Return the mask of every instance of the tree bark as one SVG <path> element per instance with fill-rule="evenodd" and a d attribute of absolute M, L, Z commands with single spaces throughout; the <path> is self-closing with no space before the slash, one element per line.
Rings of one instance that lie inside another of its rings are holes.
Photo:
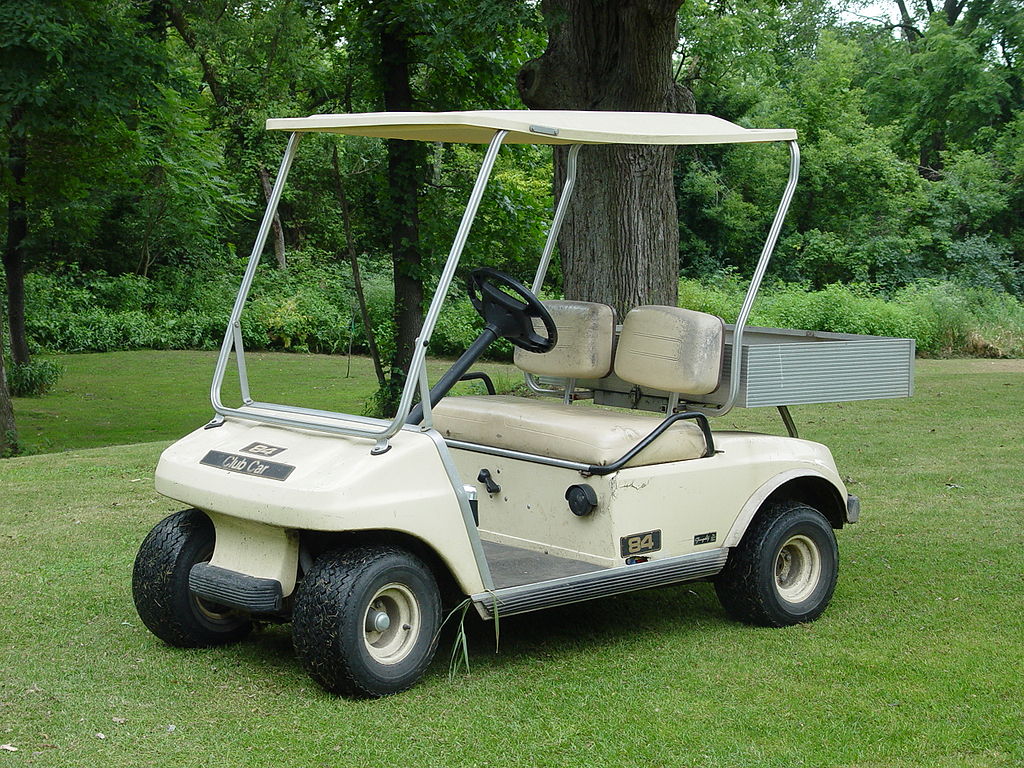
<path fill-rule="evenodd" d="M 272 222 L 273 244 L 277 264 L 280 269 L 286 269 L 287 263 L 283 227 L 278 211 L 275 211 Z M 257 167 L 257 173 L 264 195 L 265 200 L 268 204 L 272 193 L 272 185 L 267 170 L 260 162 Z"/>
<path fill-rule="evenodd" d="M 423 314 L 422 252 L 419 239 L 418 194 L 422 182 L 423 150 L 420 142 L 387 140 L 388 169 L 388 197 L 385 212 L 390 232 L 395 297 L 394 318 L 396 332 L 394 352 L 390 364 L 390 383 L 383 403 L 389 411 L 395 408 L 411 362 L 415 340 L 422 326 Z M 412 111 L 413 105 L 410 72 L 411 55 L 409 33 L 400 19 L 392 17 L 383 20 L 379 32 L 381 54 L 380 71 L 385 111 Z"/>
<path fill-rule="evenodd" d="M 18 439 L 12 401 L 7 381 L 3 354 L 0 354 L 0 457 L 8 456 L 17 451 Z M 0 341 L 4 335 L 4 324 L 0 316 Z"/>
<path fill-rule="evenodd" d="M 28 234 L 27 212 L 23 190 L 23 183 L 26 170 L 27 138 L 17 130 L 22 116 L 22 108 L 14 107 L 7 121 L 8 145 L 8 165 L 13 182 L 7 204 L 7 234 L 3 257 L 6 280 L 6 294 L 11 356 L 14 363 L 27 364 L 30 360 L 25 328 L 24 286 L 25 264 L 24 244 Z"/>
<path fill-rule="evenodd" d="M 371 358 L 380 389 L 387 387 L 387 380 L 376 341 L 376 336 L 366 302 L 361 277 L 361 272 L 355 247 L 352 229 L 350 210 L 339 165 L 337 145 L 332 146 L 332 163 L 337 197 L 342 214 L 349 263 L 352 271 L 354 288 Z"/>
<path fill-rule="evenodd" d="M 588 146 L 580 153 L 577 184 L 559 240 L 566 298 L 610 302 L 621 315 L 641 303 L 676 304 L 678 289 L 678 224 L 673 185 L 674 148 L 645 145 Z M 693 111 L 692 94 L 674 81 L 670 59 L 677 43 L 676 14 L 682 0 L 624 0 L 620 2 L 592 2 L 588 0 L 543 0 L 540 7 L 549 25 L 547 49 L 543 55 L 524 64 L 516 80 L 522 100 L 529 108 L 669 112 Z M 556 151 L 555 195 L 564 184 L 567 150 L 559 147 Z"/>
<path fill-rule="evenodd" d="M 0 353 L 0 458 L 17 453 L 17 427 L 14 423 L 14 406 L 10 398 L 10 390 L 7 386 L 7 373 L 4 369 L 3 355 Z M 0 316 L 0 336 L 3 336 L 3 318 Z"/>

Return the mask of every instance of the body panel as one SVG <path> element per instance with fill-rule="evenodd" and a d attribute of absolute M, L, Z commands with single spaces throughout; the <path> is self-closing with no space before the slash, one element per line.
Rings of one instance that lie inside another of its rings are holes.
<path fill-rule="evenodd" d="M 197 430 L 163 451 L 156 471 L 156 491 L 204 511 L 289 530 L 338 531 L 389 530 L 407 533 L 429 544 L 444 561 L 463 590 L 470 593 L 489 588 L 481 574 L 457 496 L 433 437 L 425 433 L 405 429 L 392 438 L 390 451 L 371 456 L 372 440 L 279 427 L 228 418 L 221 427 Z M 200 463 L 210 450 L 246 457 L 242 449 L 253 444 L 284 448 L 272 460 L 295 467 L 286 480 L 281 481 L 208 466 Z M 251 565 L 234 569 L 258 577 L 257 566 Z"/>
<path fill-rule="evenodd" d="M 786 437 L 739 432 L 715 432 L 717 454 L 707 458 L 627 468 L 606 476 L 582 477 L 579 471 L 461 449 L 451 451 L 461 474 L 472 482 L 485 467 L 502 491 L 489 495 L 483 483 L 477 483 L 481 538 L 609 567 L 623 563 L 619 540 L 639 532 L 661 531 L 661 549 L 646 554 L 655 559 L 734 545 L 762 502 L 782 483 L 802 476 L 825 478 L 844 499 L 847 493 L 828 449 L 818 443 Z M 564 497 L 569 485 L 589 484 L 597 494 L 599 504 L 591 514 L 580 518 L 570 511 Z"/>

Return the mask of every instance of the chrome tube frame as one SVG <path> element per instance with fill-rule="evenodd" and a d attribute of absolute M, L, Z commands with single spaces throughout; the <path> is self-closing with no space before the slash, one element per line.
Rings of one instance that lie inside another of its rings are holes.
<path fill-rule="evenodd" d="M 300 138 L 298 133 L 291 134 L 228 324 L 211 387 L 211 401 L 219 421 L 228 415 L 285 426 L 295 426 L 377 440 L 376 450 L 384 448 L 387 440 L 401 430 L 411 407 L 415 392 L 425 384 L 426 349 L 451 284 L 474 219 L 507 131 L 499 131 L 494 134 L 488 147 L 425 319 L 415 347 L 396 416 L 389 422 L 359 418 L 348 414 L 318 411 L 266 403 L 255 403 L 250 397 L 242 341 L 240 318 L 262 254 Z M 243 404 L 280 412 L 280 416 L 227 407 L 222 403 L 221 392 L 230 353 L 236 351 Z M 336 419 L 342 423 L 335 425 L 302 419 L 303 414 Z M 347 427 L 345 423 L 367 424 L 367 428 Z M 371 424 L 386 425 L 379 429 L 369 428 Z M 422 429 L 429 429 L 429 414 Z"/>
<path fill-rule="evenodd" d="M 777 243 L 783 223 L 794 194 L 799 175 L 800 161 L 800 152 L 797 140 L 789 140 L 790 165 L 788 180 L 735 324 L 731 346 L 731 366 L 728 397 L 724 403 L 718 406 L 704 406 L 694 403 L 687 405 L 693 410 L 700 411 L 713 416 L 720 416 L 726 414 L 733 408 L 738 395 L 741 378 L 743 358 L 743 334 L 756 297 Z"/>
<path fill-rule="evenodd" d="M 210 393 L 212 405 L 217 415 L 221 417 L 239 411 L 223 405 L 221 391 L 230 353 L 235 348 L 243 403 L 247 405 L 251 403 L 244 357 L 240 319 L 249 292 L 279 204 L 283 189 L 302 135 L 294 131 L 289 138 L 285 153 L 270 196 L 230 317 L 216 365 Z"/>
<path fill-rule="evenodd" d="M 538 294 L 544 282 L 567 208 L 572 196 L 575 184 L 577 172 L 577 158 L 582 144 L 575 144 L 570 147 L 567 160 L 567 168 L 566 177 L 559 200 L 554 213 L 551 225 L 531 289 L 534 294 Z"/>

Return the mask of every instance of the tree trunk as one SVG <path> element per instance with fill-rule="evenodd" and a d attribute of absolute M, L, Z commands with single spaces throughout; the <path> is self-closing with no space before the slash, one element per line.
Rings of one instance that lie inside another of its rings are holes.
<path fill-rule="evenodd" d="M 24 280 L 25 269 L 24 242 L 28 233 L 27 211 L 23 193 L 23 182 L 26 170 L 27 138 L 17 130 L 22 114 L 20 106 L 12 110 L 7 122 L 8 142 L 8 164 L 12 177 L 13 183 L 7 205 L 7 235 L 3 258 L 6 280 L 7 307 L 11 355 L 14 363 L 27 364 L 30 360 L 25 329 Z"/>
<path fill-rule="evenodd" d="M 415 340 L 422 326 L 423 312 L 422 254 L 420 245 L 417 195 L 421 185 L 423 150 L 420 142 L 388 140 L 388 198 L 385 209 L 390 234 L 395 295 L 394 316 L 396 333 L 394 351 L 390 366 L 390 383 L 382 404 L 389 410 L 394 410 L 411 362 Z M 410 49 L 409 34 L 399 19 L 387 18 L 380 27 L 381 73 L 385 110 L 390 111 L 412 111 L 413 101 L 410 79 Z"/>
<path fill-rule="evenodd" d="M 348 258 L 352 272 L 354 288 L 371 358 L 380 389 L 387 387 L 387 380 L 376 341 L 375 333 L 366 302 L 361 279 L 361 272 L 355 247 L 352 229 L 350 210 L 339 165 L 337 145 L 332 146 L 332 162 L 336 191 L 343 219 Z"/>
<path fill-rule="evenodd" d="M 5 457 L 17 452 L 18 440 L 12 401 L 7 381 L 3 354 L 0 352 L 0 457 Z M 2 346 L 2 340 L 4 336 L 4 324 L 0 316 L 0 346 Z"/>
<path fill-rule="evenodd" d="M 678 289 L 678 224 L 673 185 L 674 148 L 640 145 L 590 146 L 580 152 L 577 184 L 559 240 L 566 298 L 613 303 L 620 316 L 639 303 L 676 304 Z M 671 57 L 677 43 L 676 14 L 682 0 L 624 0 L 620 2 L 592 2 L 588 0 L 543 0 L 540 6 L 549 26 L 548 47 L 542 56 L 525 63 L 516 79 L 522 101 L 532 109 L 557 109 L 644 111 L 693 111 L 692 95 L 673 80 Z M 556 195 L 564 184 L 566 148 L 556 150 Z"/>
<path fill-rule="evenodd" d="M 278 267 L 284 270 L 287 266 L 283 226 L 278 211 L 275 211 L 272 223 L 273 242 L 275 255 Z M 258 166 L 257 172 L 265 197 L 265 201 L 269 203 L 272 192 L 272 183 L 270 182 L 269 174 L 261 162 Z"/>

